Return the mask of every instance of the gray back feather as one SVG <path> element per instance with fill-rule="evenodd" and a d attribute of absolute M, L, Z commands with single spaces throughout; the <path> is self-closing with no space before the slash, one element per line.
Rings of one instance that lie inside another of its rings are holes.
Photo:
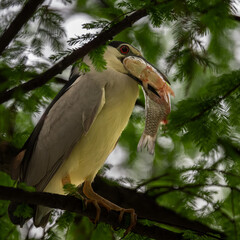
<path fill-rule="evenodd" d="M 43 116 L 37 130 L 38 134 L 28 143 L 32 148 L 24 158 L 24 163 L 21 172 L 21 180 L 32 186 L 35 186 L 38 191 L 43 191 L 46 186 L 60 166 L 66 160 L 74 146 L 79 140 L 88 130 L 96 116 L 101 102 L 103 87 L 95 78 L 90 78 L 91 74 L 87 74 L 77 78 L 54 103 Z"/>

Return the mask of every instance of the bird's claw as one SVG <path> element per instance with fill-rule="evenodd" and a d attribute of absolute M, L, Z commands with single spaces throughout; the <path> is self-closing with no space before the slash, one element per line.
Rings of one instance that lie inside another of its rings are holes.
<path fill-rule="evenodd" d="M 126 209 L 122 208 L 120 211 L 119 218 L 119 222 L 121 222 L 123 217 L 124 213 L 129 213 L 131 217 L 130 225 L 128 227 L 124 233 L 124 237 L 129 233 L 136 224 L 137 222 L 137 214 L 136 214 L 134 209 L 130 208 L 131 209 Z"/>
<path fill-rule="evenodd" d="M 101 209 L 99 205 L 102 205 L 108 212 L 112 210 L 120 212 L 119 215 L 119 216 L 118 220 L 120 224 L 123 218 L 124 213 L 129 213 L 131 218 L 130 224 L 129 226 L 124 233 L 124 237 L 129 233 L 136 224 L 137 220 L 137 214 L 136 214 L 134 209 L 130 208 L 131 209 L 126 209 L 118 207 L 120 208 L 118 209 L 113 209 L 107 205 L 97 201 L 98 200 L 92 199 L 85 198 L 85 206 L 88 207 L 86 206 L 90 203 L 94 205 L 96 209 L 96 216 L 94 221 L 92 222 L 95 224 L 97 224 L 99 222 L 101 211 Z"/>
<path fill-rule="evenodd" d="M 99 222 L 101 211 L 101 209 L 97 201 L 97 200 L 92 199 L 87 199 L 86 197 L 84 202 L 87 209 L 87 205 L 90 203 L 94 205 L 96 209 L 96 216 L 94 221 L 92 222 L 95 224 L 97 224 Z"/>

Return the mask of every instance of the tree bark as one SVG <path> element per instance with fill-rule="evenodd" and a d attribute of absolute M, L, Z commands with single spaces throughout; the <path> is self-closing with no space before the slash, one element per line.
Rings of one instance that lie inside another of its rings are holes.
<path fill-rule="evenodd" d="M 108 199 L 121 206 L 126 208 L 130 208 L 134 207 L 138 216 L 138 219 L 144 219 L 164 224 L 175 227 L 179 229 L 195 231 L 198 235 L 206 235 L 214 237 L 216 239 L 224 239 L 224 234 L 218 231 L 212 229 L 198 222 L 186 219 L 173 211 L 164 207 L 157 205 L 155 201 L 144 193 L 138 193 L 133 190 L 120 186 L 112 186 L 106 183 L 101 177 L 97 177 L 93 185 L 95 191 Z M 67 196 L 55 194 L 39 192 L 28 192 L 18 189 L 8 187 L 0 186 L 0 199 L 31 204 L 47 206 L 53 208 L 61 209 L 75 212 L 93 219 L 95 218 L 95 208 L 92 204 L 88 205 L 87 209 L 84 209 L 82 200 L 76 198 L 72 196 Z M 183 239 L 183 233 L 176 233 L 157 226 L 146 226 L 138 222 L 132 231 L 132 232 L 156 239 L 173 239 L 171 240 Z M 102 208 L 102 212 L 100 220 L 115 227 L 128 228 L 130 215 L 126 213 L 123 220 L 120 224 L 118 221 L 118 213 L 113 211 L 107 213 L 106 209 Z M 212 236 L 217 233 L 220 237 Z"/>
<path fill-rule="evenodd" d="M 84 205 L 81 199 L 76 198 L 72 196 L 66 196 L 55 194 L 39 192 L 27 192 L 23 190 L 4 186 L 0 186 L 0 199 L 5 200 L 9 200 L 21 203 L 40 205 L 46 206 L 51 208 L 55 208 L 65 210 L 72 212 L 78 213 L 91 219 L 95 219 L 96 214 L 95 211 L 95 207 L 91 204 L 88 205 L 86 209 L 84 209 Z M 145 236 L 156 239 L 178 240 L 183 239 L 182 233 L 177 233 L 155 226 L 145 226 L 138 222 L 131 232 Z M 119 227 L 126 229 L 129 225 L 129 221 L 130 217 L 129 214 L 125 214 L 120 224 L 118 220 L 119 215 L 116 211 L 107 212 L 107 210 L 101 207 L 101 212 L 100 221 L 107 223 L 113 226 L 114 228 Z"/>

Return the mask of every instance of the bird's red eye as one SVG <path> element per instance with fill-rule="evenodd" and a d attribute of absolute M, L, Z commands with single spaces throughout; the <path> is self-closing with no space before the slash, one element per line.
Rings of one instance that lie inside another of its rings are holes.
<path fill-rule="evenodd" d="M 129 47 L 125 45 L 122 45 L 120 48 L 120 52 L 123 54 L 127 54 L 129 51 Z"/>

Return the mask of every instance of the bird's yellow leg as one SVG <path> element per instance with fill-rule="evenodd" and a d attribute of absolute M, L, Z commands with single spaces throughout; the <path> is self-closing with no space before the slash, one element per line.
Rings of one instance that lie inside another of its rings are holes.
<path fill-rule="evenodd" d="M 136 224 L 137 218 L 137 216 L 134 209 L 131 208 L 127 209 L 121 207 L 113 203 L 102 197 L 93 191 L 95 190 L 92 189 L 91 182 L 89 181 L 85 181 L 83 187 L 83 192 L 86 197 L 87 197 L 86 201 L 86 205 L 89 202 L 93 203 L 95 205 L 97 212 L 95 220 L 95 222 L 98 222 L 100 217 L 101 210 L 99 206 L 101 206 L 105 207 L 108 211 L 112 210 L 120 212 L 119 219 L 120 223 L 121 221 L 124 213 L 130 213 L 131 217 L 131 220 L 130 225 L 127 229 L 124 235 L 128 234 L 131 230 Z"/>

